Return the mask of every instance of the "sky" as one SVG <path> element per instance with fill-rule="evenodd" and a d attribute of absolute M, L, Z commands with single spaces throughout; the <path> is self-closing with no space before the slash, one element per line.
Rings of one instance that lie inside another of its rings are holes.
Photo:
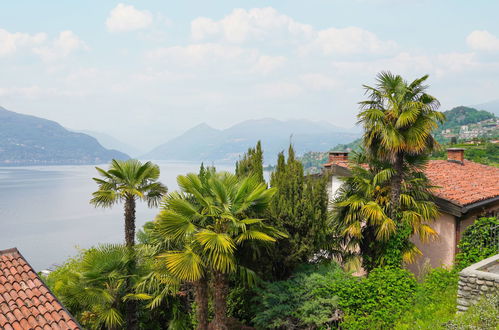
<path fill-rule="evenodd" d="M 381 0 L 191 1 L 142 0 L 138 1 L 33 1 L 2 1 L 0 5 L 0 105 L 10 110 L 54 120 L 71 129 L 104 132 L 146 151 L 202 122 L 221 129 L 247 119 L 271 118 L 282 119 L 305 119 L 329 122 L 337 126 L 350 127 L 355 124 L 359 101 L 364 99 L 362 84 L 373 85 L 378 71 L 389 70 L 410 80 L 429 73 L 429 92 L 440 99 L 442 111 L 458 105 L 472 105 L 499 99 L 499 0 Z"/>

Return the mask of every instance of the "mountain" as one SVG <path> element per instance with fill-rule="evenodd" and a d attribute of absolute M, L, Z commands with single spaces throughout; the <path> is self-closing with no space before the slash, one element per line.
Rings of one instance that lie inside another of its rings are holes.
<path fill-rule="evenodd" d="M 279 151 L 286 150 L 291 140 L 297 153 L 301 154 L 310 150 L 329 150 L 334 144 L 351 142 L 360 135 L 357 130 L 340 128 L 324 122 L 316 122 L 305 120 L 294 120 L 282 121 L 266 118 L 268 119 L 250 120 L 242 122 L 223 130 L 214 129 L 206 124 L 201 124 L 190 129 L 180 136 L 175 138 L 147 153 L 143 158 L 151 159 L 172 160 L 203 161 L 234 161 L 250 147 L 255 145 L 257 141 L 261 140 L 265 155 L 265 163 L 274 163 Z"/>
<path fill-rule="evenodd" d="M 470 107 L 463 106 L 459 106 L 444 112 L 447 120 L 439 127 L 442 129 L 454 128 L 459 126 L 478 123 L 489 119 L 493 119 L 496 117 L 493 113 L 482 110 L 478 110 L 474 108 Z"/>
<path fill-rule="evenodd" d="M 119 140 L 111 135 L 101 132 L 94 131 L 88 130 L 80 130 L 79 132 L 89 135 L 95 138 L 103 147 L 107 149 L 118 150 L 123 152 L 133 157 L 143 154 L 145 150 L 141 150 L 137 148 Z"/>
<path fill-rule="evenodd" d="M 33 116 L 16 113 L 0 107 L 0 165 L 44 165 L 67 164 L 96 164 L 109 162 L 113 158 L 126 160 L 129 156 L 119 151 L 106 149 L 100 145 L 96 139 L 86 134 L 68 131 L 56 122 Z"/>
<path fill-rule="evenodd" d="M 499 136 L 499 118 L 492 113 L 484 110 L 478 110 L 471 107 L 460 106 L 444 112 L 447 120 L 435 131 L 434 135 L 437 140 L 444 143 L 449 142 L 454 139 L 465 141 L 472 140 L 478 138 L 493 138 Z"/>

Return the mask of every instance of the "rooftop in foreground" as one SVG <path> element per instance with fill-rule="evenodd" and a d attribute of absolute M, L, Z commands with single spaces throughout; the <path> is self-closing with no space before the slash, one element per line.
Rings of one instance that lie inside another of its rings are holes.
<path fill-rule="evenodd" d="M 10 330 L 15 329 L 82 329 L 70 314 L 44 284 L 32 268 L 16 248 L 0 250 L 0 329 Z"/>

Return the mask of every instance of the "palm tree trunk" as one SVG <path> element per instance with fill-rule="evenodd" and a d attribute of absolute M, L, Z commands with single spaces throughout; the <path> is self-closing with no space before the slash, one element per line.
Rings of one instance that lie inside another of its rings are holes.
<path fill-rule="evenodd" d="M 228 290 L 227 279 L 226 274 L 215 270 L 214 275 L 214 317 L 211 328 L 215 330 L 227 330 L 227 298 Z"/>
<path fill-rule="evenodd" d="M 135 241 L 135 207 L 136 205 L 134 196 L 127 196 L 125 203 L 125 241 L 131 255 L 131 259 L 128 271 L 128 275 L 133 275 L 135 271 L 136 265 L 134 249 Z M 131 330 L 138 329 L 137 308 L 137 301 L 133 300 L 128 300 L 125 307 L 126 311 L 126 322 L 127 326 L 126 329 Z M 126 291 L 131 294 L 133 289 L 133 284 L 129 276 L 126 281 Z"/>
<path fill-rule="evenodd" d="M 135 199 L 132 195 L 126 198 L 125 205 L 125 214 L 124 212 L 125 220 L 125 237 L 126 247 L 130 247 L 134 246 L 135 242 L 135 205 L 136 207 Z"/>
<path fill-rule="evenodd" d="M 403 157 L 402 153 L 397 153 L 394 164 L 395 173 L 391 179 L 391 207 L 390 214 L 391 218 L 395 221 L 399 208 L 400 202 L 401 188 L 403 176 Z"/>
<path fill-rule="evenodd" d="M 208 286 L 206 278 L 202 278 L 194 283 L 195 289 L 196 314 L 198 324 L 197 329 L 200 330 L 204 330 L 208 329 Z"/>

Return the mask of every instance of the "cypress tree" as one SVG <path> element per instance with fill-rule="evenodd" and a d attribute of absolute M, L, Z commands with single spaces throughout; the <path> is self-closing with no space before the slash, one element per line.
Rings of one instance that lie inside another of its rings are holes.
<path fill-rule="evenodd" d="M 289 146 L 287 162 L 283 153 L 279 153 L 276 169 L 271 175 L 270 186 L 278 189 L 269 207 L 268 214 L 269 224 L 289 235 L 287 239 L 279 240 L 272 249 L 272 276 L 278 279 L 287 278 L 298 264 L 306 262 L 322 254 L 327 247 L 330 232 L 328 208 L 328 198 L 326 189 L 327 177 L 305 176 L 302 164 L 296 159 L 293 147 Z"/>
<path fill-rule="evenodd" d="M 249 148 L 246 154 L 244 154 L 243 158 L 236 162 L 236 175 L 240 177 L 251 175 L 256 176 L 260 182 L 264 182 L 263 171 L 263 153 L 260 140 L 259 140 L 254 148 Z"/>

